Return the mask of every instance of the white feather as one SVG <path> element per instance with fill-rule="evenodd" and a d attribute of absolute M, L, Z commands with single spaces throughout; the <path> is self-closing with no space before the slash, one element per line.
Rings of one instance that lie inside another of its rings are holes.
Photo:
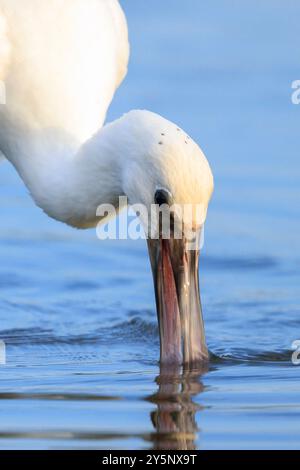
<path fill-rule="evenodd" d="M 81 143 L 87 139 L 103 125 L 108 107 L 117 88 L 126 74 L 129 54 L 127 27 L 126 20 L 117 0 L 0 0 L 0 13 L 2 10 L 2 23 L 7 25 L 5 48 L 10 47 L 10 60 L 8 68 L 8 51 L 0 49 L 0 75 L 7 85 L 7 105 L 10 111 L 18 115 L 29 125 L 37 125 L 41 127 L 61 128 Z M 5 30 L 2 26 L 2 37 Z M 6 71 L 4 79 L 4 66 Z"/>

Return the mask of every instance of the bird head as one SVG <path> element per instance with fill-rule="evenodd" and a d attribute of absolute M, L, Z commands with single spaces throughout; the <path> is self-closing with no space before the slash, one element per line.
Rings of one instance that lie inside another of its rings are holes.
<path fill-rule="evenodd" d="M 123 118 L 123 137 L 128 136 L 128 151 L 130 155 L 123 168 L 122 185 L 131 205 L 136 207 L 147 234 L 149 252 L 155 288 L 161 347 L 161 362 L 166 363 L 194 363 L 209 359 L 205 341 L 198 277 L 199 246 L 209 203 L 213 190 L 213 177 L 208 162 L 200 148 L 182 129 L 157 115 L 146 111 L 133 111 Z"/>

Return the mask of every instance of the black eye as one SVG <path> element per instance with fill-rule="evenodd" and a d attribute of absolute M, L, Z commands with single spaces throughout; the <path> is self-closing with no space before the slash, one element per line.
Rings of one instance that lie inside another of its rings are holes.
<path fill-rule="evenodd" d="M 171 196 L 169 192 L 163 189 L 158 189 L 155 193 L 154 199 L 155 203 L 156 204 L 160 206 L 165 204 L 170 205 L 171 205 Z"/>

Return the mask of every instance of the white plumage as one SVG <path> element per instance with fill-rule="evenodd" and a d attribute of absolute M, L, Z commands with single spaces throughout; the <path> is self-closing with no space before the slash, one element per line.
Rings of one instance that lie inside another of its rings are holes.
<path fill-rule="evenodd" d="M 149 211 L 153 202 L 167 200 L 168 205 L 198 204 L 202 209 L 202 214 L 196 213 L 190 223 L 195 231 L 196 241 L 206 216 L 207 209 L 213 188 L 213 178 L 208 162 L 199 147 L 177 126 L 158 115 L 147 111 L 132 111 L 113 123 L 103 126 L 107 110 L 116 89 L 126 74 L 129 52 L 126 20 L 117 0 L 0 0 L 0 78 L 6 85 L 7 104 L 0 106 L 0 151 L 14 166 L 28 188 L 37 205 L 53 218 L 78 228 L 92 227 L 98 223 L 97 209 L 100 204 L 113 204 L 118 207 L 119 196 L 127 196 L 130 204 L 142 203 Z M 205 340 L 198 284 L 198 249 L 190 251 L 186 231 L 180 240 L 175 239 L 174 231 L 168 240 L 163 239 L 162 233 L 158 231 L 158 240 L 147 240 L 155 288 L 161 343 L 161 361 L 167 363 L 191 363 L 207 360 L 208 356 Z"/>
<path fill-rule="evenodd" d="M 97 223 L 96 212 L 97 206 L 102 203 L 116 203 L 120 195 L 127 195 L 130 203 L 140 202 L 148 206 L 152 203 L 155 190 L 158 186 L 168 188 L 177 203 L 203 203 L 205 214 L 213 187 L 213 178 L 207 161 L 198 146 L 173 124 L 157 115 L 146 111 L 132 111 L 117 121 L 102 128 L 108 107 L 117 88 L 126 74 L 129 54 L 129 49 L 126 19 L 117 0 L 0 0 L 0 79 L 5 81 L 7 93 L 7 105 L 0 105 L 0 150 L 12 163 L 29 189 L 36 203 L 51 217 L 77 227 L 91 227 Z"/>
<path fill-rule="evenodd" d="M 127 27 L 125 18 L 117 0 L 0 0 L 3 21 L 2 34 L 0 21 L 0 33 L 4 38 L 4 48 L 0 50 L 0 78 L 7 69 L 5 77 L 9 108 L 19 115 L 29 124 L 52 128 L 61 128 L 81 143 L 86 140 L 101 127 L 105 119 L 106 112 L 116 90 L 126 74 L 129 54 Z M 5 33 L 4 26 L 5 22 L 8 28 Z"/>

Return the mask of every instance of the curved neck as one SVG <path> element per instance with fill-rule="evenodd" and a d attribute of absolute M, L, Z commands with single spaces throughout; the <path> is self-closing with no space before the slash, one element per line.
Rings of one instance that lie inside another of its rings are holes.
<path fill-rule="evenodd" d="M 103 203 L 117 204 L 119 195 L 123 194 L 121 182 L 121 171 L 119 167 L 119 152 L 118 139 L 115 134 L 114 123 L 108 125 L 103 128 L 88 141 L 81 146 L 69 136 L 59 131 L 51 129 L 41 130 L 37 128 L 28 128 L 20 123 L 5 116 L 1 123 L 0 139 L 1 145 L 0 150 L 13 165 L 29 190 L 36 204 L 46 212 L 50 217 L 78 228 L 87 228 L 95 226 L 100 220 L 96 216 L 97 207 Z"/>

